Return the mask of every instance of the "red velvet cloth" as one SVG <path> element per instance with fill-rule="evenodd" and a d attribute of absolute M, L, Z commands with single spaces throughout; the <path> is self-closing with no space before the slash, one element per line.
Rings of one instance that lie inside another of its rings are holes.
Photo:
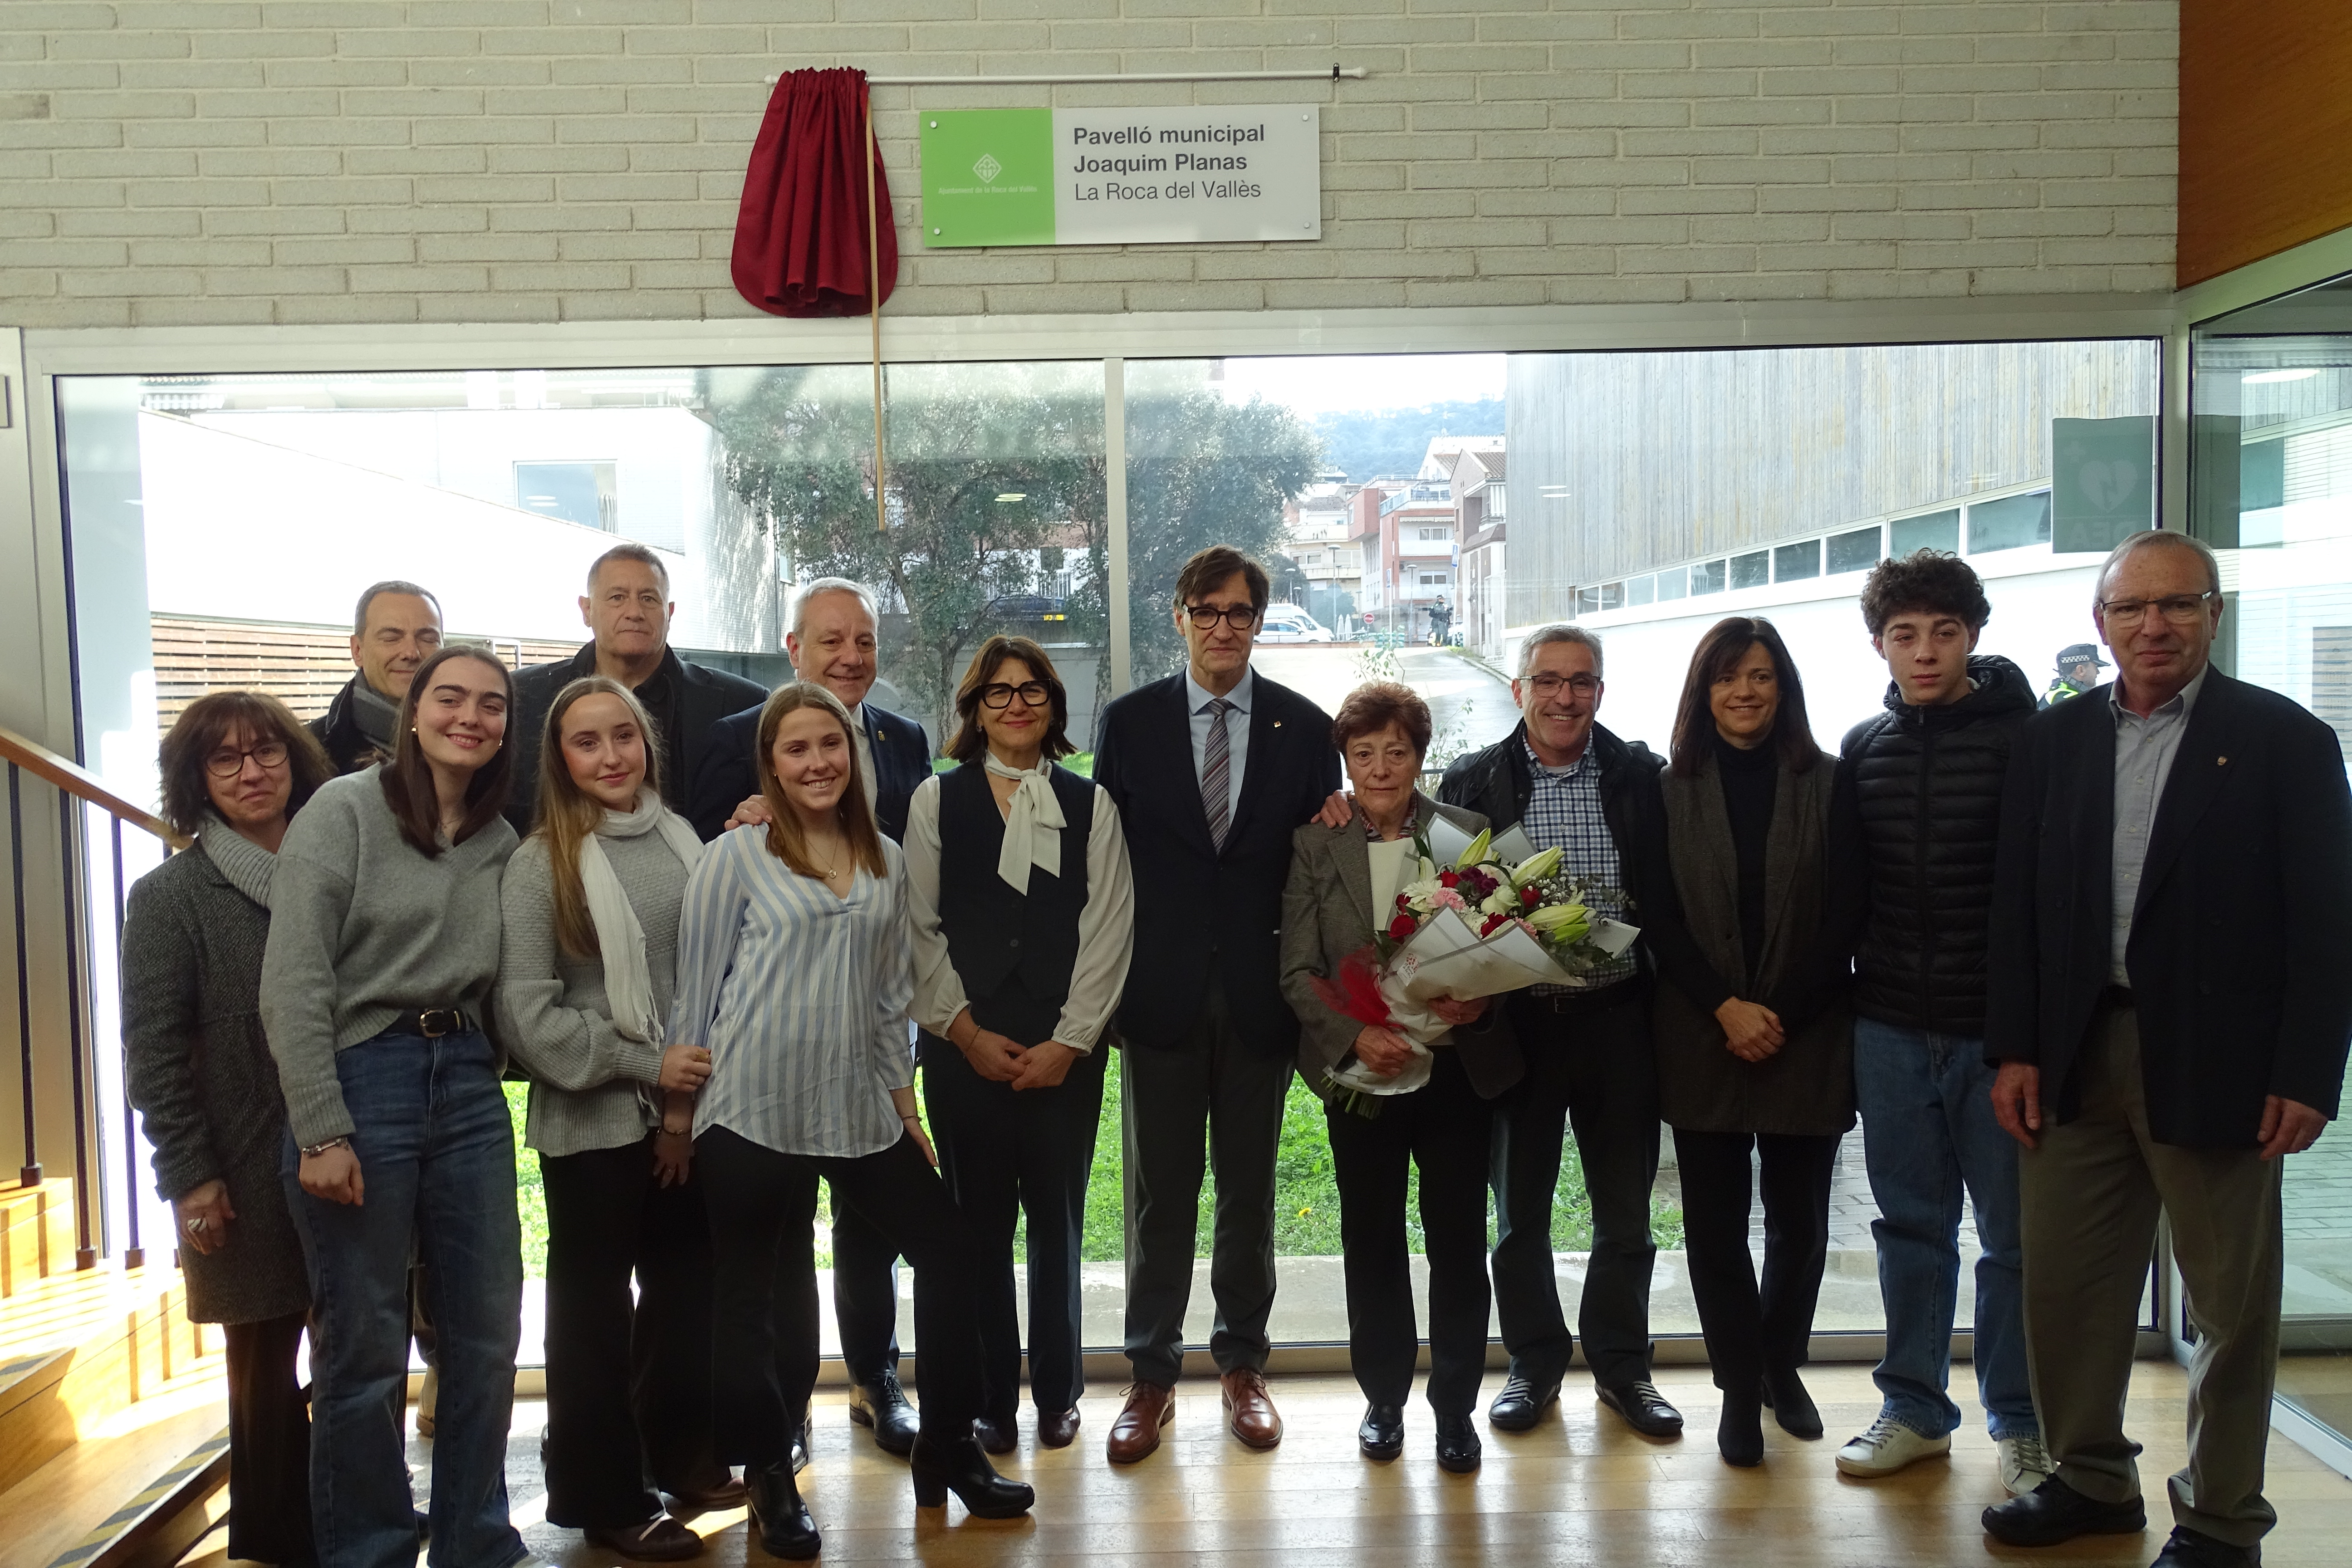
<path fill-rule="evenodd" d="M 778 80 L 751 153 L 739 214 L 731 266 L 733 282 L 744 298 L 763 310 L 791 318 L 868 314 L 867 223 L 861 217 L 866 185 L 860 151 L 866 144 L 866 83 L 864 72 L 850 68 L 792 71 Z M 894 288 L 898 254 L 886 176 L 877 146 L 872 157 L 881 295 L 886 300 Z"/>

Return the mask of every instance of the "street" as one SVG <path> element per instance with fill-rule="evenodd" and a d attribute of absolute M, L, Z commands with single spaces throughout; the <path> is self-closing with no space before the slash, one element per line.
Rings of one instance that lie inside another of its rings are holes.
<path fill-rule="evenodd" d="M 1507 685 L 1455 650 L 1408 646 L 1393 655 L 1402 679 L 1422 695 L 1432 710 L 1434 735 L 1425 764 L 1434 769 L 1460 753 L 1486 746 L 1508 734 L 1517 721 Z M 1304 694 L 1328 713 L 1335 713 L 1349 692 L 1370 678 L 1366 658 L 1374 651 L 1370 644 L 1259 646 L 1253 661 L 1272 679 Z"/>

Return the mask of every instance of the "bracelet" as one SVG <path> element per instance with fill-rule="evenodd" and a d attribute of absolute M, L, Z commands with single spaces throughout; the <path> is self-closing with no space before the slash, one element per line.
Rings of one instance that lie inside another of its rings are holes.
<path fill-rule="evenodd" d="M 677 1128 L 673 1128 L 665 1123 L 659 1127 L 659 1131 L 662 1134 L 671 1136 L 690 1136 L 692 1130 L 691 1125 Z"/>
<path fill-rule="evenodd" d="M 901 1117 L 902 1124 L 920 1126 L 919 1115 L 911 1113 Z"/>
<path fill-rule="evenodd" d="M 300 1147 L 299 1153 L 305 1157 L 316 1157 L 338 1147 L 348 1148 L 351 1143 L 348 1135 L 339 1135 L 315 1145 Z"/>

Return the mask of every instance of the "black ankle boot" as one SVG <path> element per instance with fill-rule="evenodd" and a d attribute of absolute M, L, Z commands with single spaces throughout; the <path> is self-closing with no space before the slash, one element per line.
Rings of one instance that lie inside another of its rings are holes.
<path fill-rule="evenodd" d="M 770 1555 L 790 1561 L 809 1561 L 819 1556 L 821 1535 L 798 1491 L 790 1462 L 752 1469 L 747 1476 L 750 1510 L 762 1547 Z"/>
<path fill-rule="evenodd" d="M 1761 1394 L 1763 1405 L 1773 1410 L 1780 1428 L 1802 1439 L 1819 1439 L 1825 1431 L 1817 1407 L 1795 1369 L 1768 1372 L 1763 1374 Z"/>
<path fill-rule="evenodd" d="M 919 1433 L 908 1458 L 919 1508 L 944 1507 L 948 1491 L 953 1490 L 971 1513 L 980 1518 L 1014 1518 L 1028 1512 L 1034 1502 L 1034 1489 L 1027 1484 L 1004 1479 L 996 1473 L 976 1438 L 967 1434 L 955 1440 L 936 1441 L 927 1433 Z"/>
<path fill-rule="evenodd" d="M 1761 1431 L 1761 1390 L 1743 1392 L 1726 1390 L 1723 1396 L 1723 1405 L 1718 1425 L 1718 1450 L 1726 1462 L 1743 1468 L 1760 1465 L 1765 1451 Z"/>

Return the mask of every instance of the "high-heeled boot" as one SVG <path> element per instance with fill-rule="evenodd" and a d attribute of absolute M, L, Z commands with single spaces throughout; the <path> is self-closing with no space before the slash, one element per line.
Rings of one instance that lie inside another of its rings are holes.
<path fill-rule="evenodd" d="M 1717 1438 L 1720 1455 L 1727 1464 L 1750 1468 L 1762 1463 L 1764 1449 L 1761 1429 L 1762 1393 L 1759 1386 L 1744 1390 L 1724 1389 Z"/>
<path fill-rule="evenodd" d="M 821 1535 L 799 1493 L 790 1461 L 756 1468 L 747 1472 L 750 1509 L 762 1548 L 771 1555 L 789 1561 L 808 1561 L 819 1556 Z"/>
<path fill-rule="evenodd" d="M 958 1439 L 938 1442 L 928 1433 L 918 1433 L 908 1460 L 919 1507 L 944 1507 L 947 1492 L 952 1489 L 972 1515 L 983 1518 L 1014 1518 L 1027 1512 L 1034 1504 L 1034 1489 L 1027 1484 L 1005 1479 L 996 1473 L 976 1438 L 967 1434 Z"/>
<path fill-rule="evenodd" d="M 1762 1377 L 1762 1404 L 1774 1411 L 1777 1422 L 1782 1429 L 1802 1439 L 1819 1439 L 1825 1430 L 1818 1408 L 1795 1369 L 1768 1370 Z"/>

